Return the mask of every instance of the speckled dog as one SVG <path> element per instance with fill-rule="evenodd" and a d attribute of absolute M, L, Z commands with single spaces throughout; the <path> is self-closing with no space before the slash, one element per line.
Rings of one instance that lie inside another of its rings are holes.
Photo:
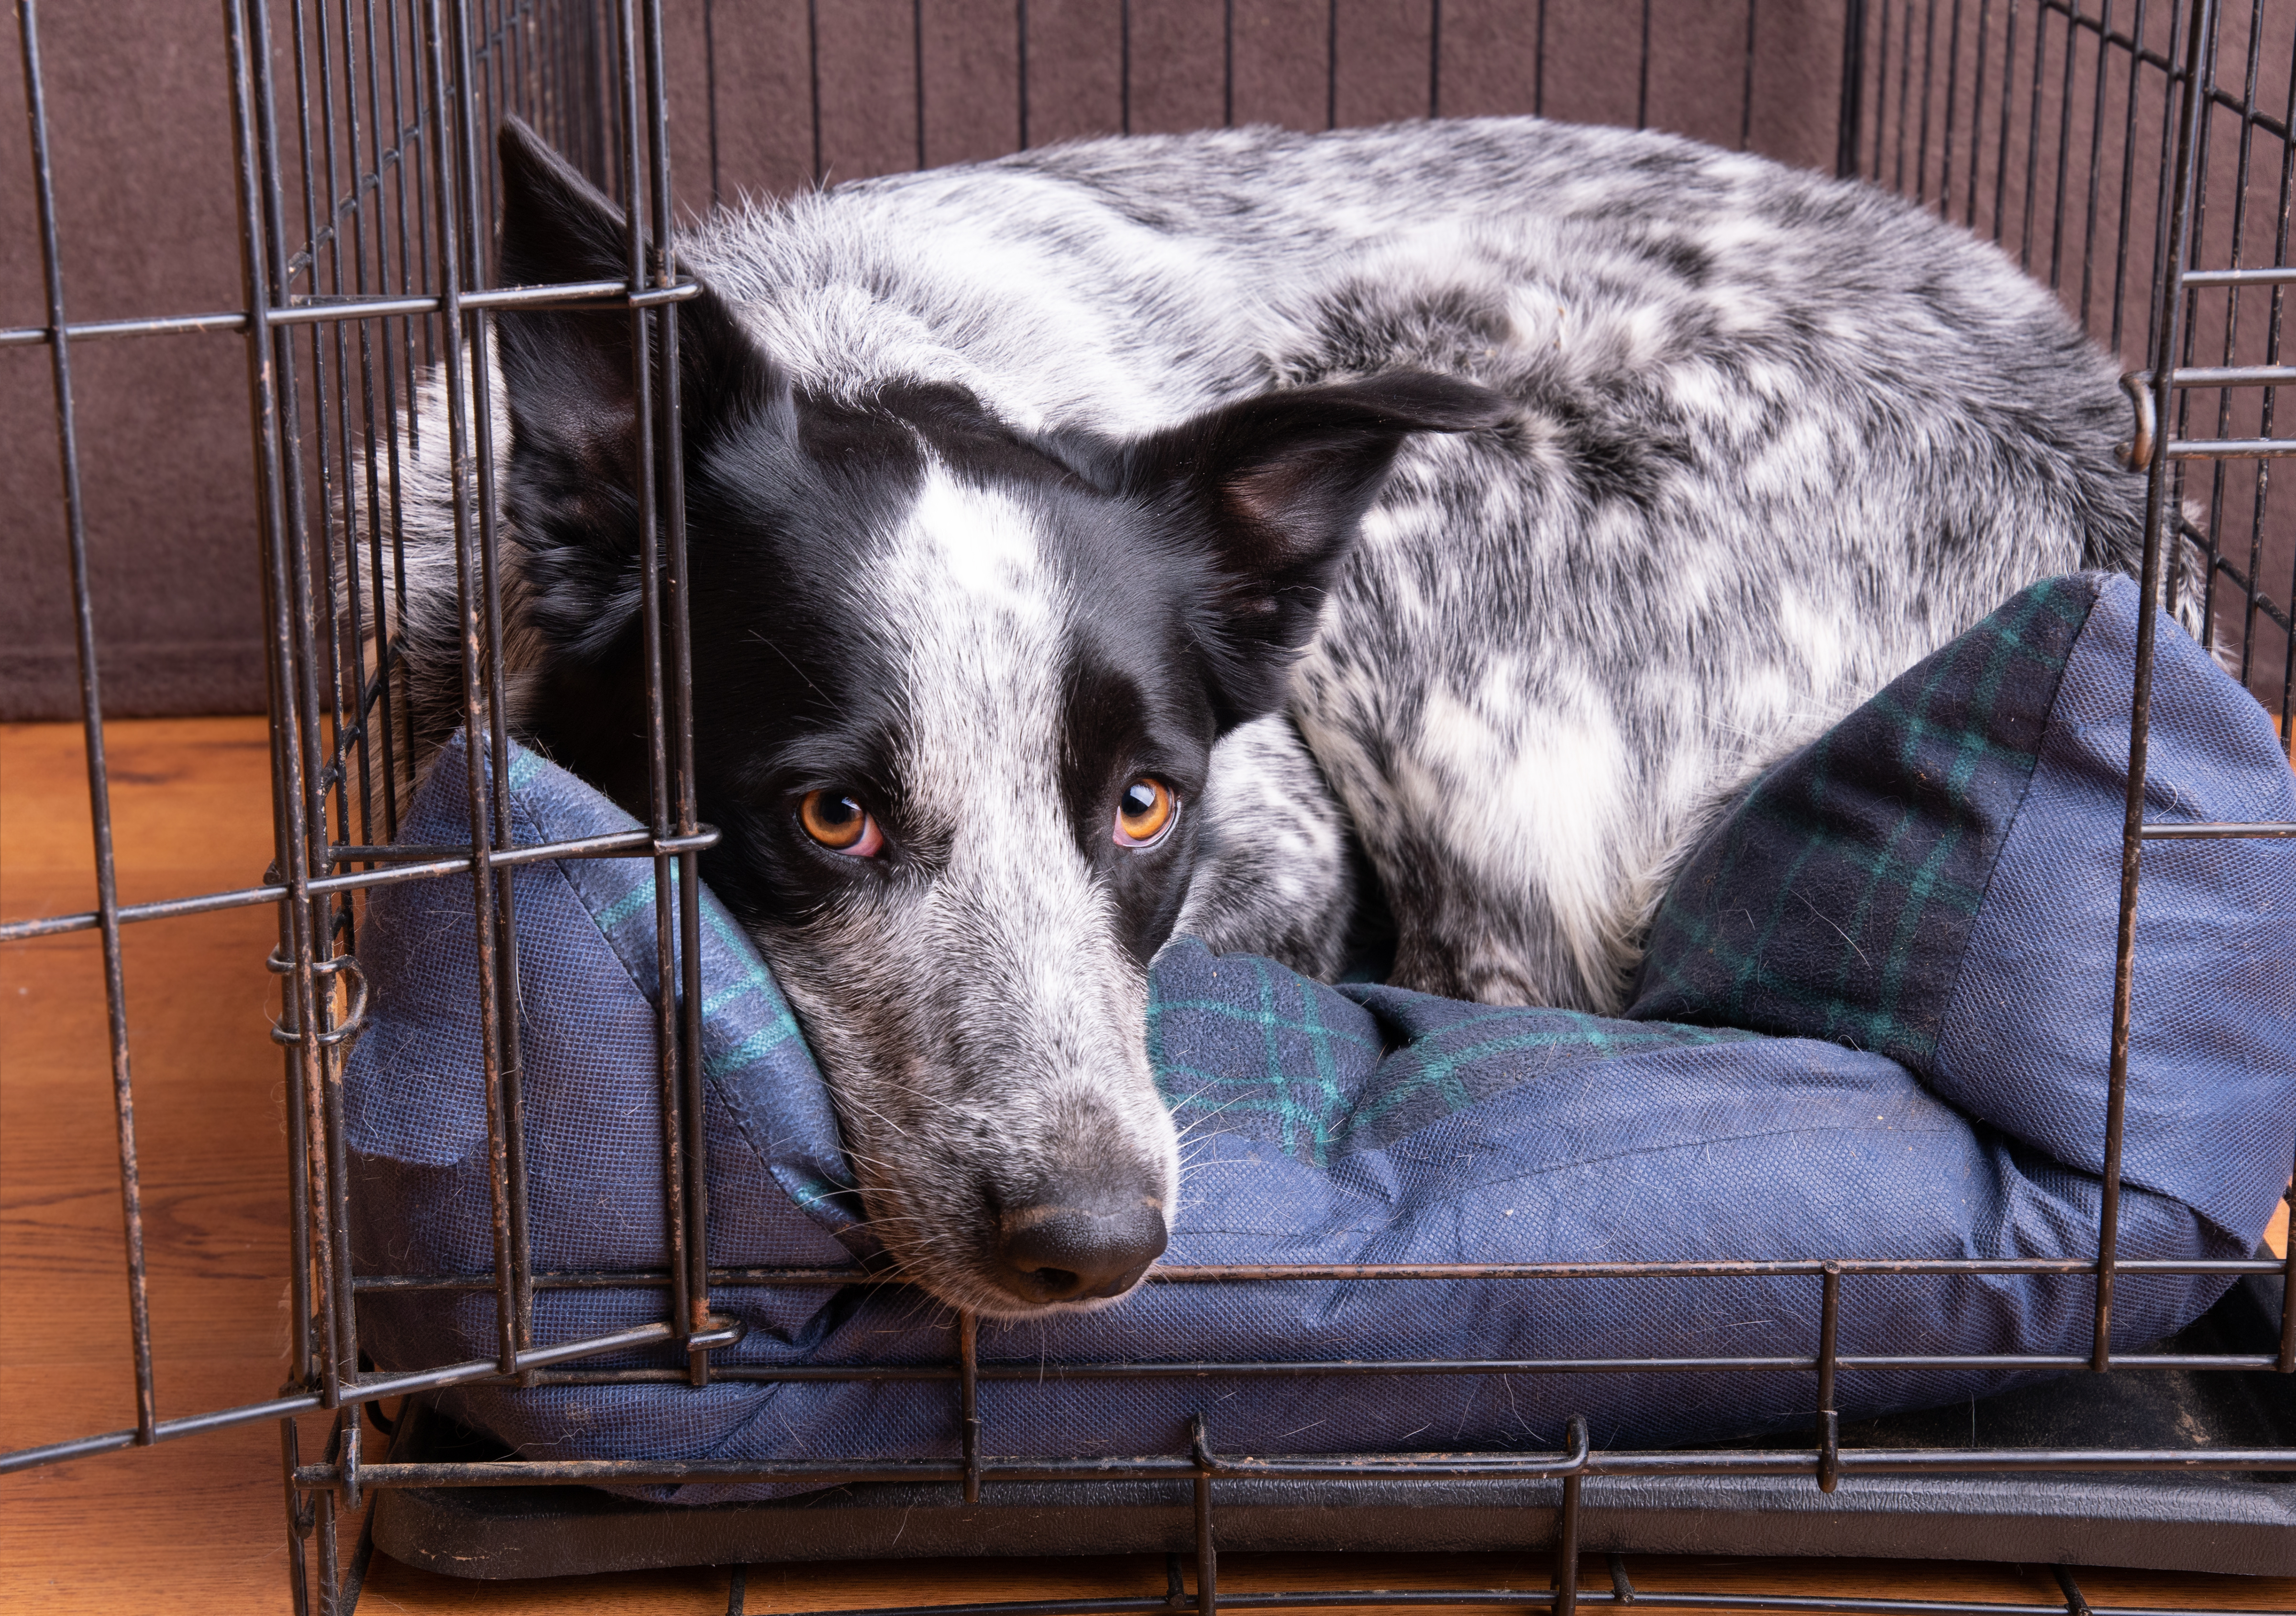
<path fill-rule="evenodd" d="M 1179 1157 L 1143 1046 L 1146 964 L 1176 928 L 1330 973 L 1359 907 L 1392 915 L 1393 981 L 1483 1000 L 1617 1009 L 1665 873 L 1730 791 L 2038 576 L 2138 564 L 2143 482 L 2115 462 L 2115 376 L 2050 300 L 1996 251 L 1882 193 L 1664 136 L 1517 120 L 1420 124 L 1306 137 L 1266 130 L 1089 143 L 829 191 L 707 221 L 676 245 L 706 291 L 680 315 L 701 811 L 726 833 L 704 868 L 785 984 L 830 1081 L 873 1219 L 905 1270 L 950 1302 L 1008 1315 L 1121 1296 L 1162 1249 Z M 633 806 L 644 803 L 634 408 L 627 317 L 558 311 L 498 316 L 511 685 L 529 738 Z M 504 135 L 505 281 L 617 278 L 628 260 L 619 214 L 522 129 Z M 406 634 L 423 723 L 434 736 L 455 722 L 460 676 L 443 455 L 434 429 L 417 454 Z"/>

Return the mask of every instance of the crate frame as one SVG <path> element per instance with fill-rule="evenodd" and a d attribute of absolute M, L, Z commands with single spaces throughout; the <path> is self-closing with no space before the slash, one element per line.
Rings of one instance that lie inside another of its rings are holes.
<path fill-rule="evenodd" d="M 1807 1361 L 1740 1357 L 1521 1364 L 1398 1362 L 1349 1366 L 1371 1374 L 1552 1372 L 1562 1367 L 1813 1373 L 1809 1446 L 1751 1451 L 1603 1452 L 1575 1420 L 1558 1453 L 1242 1458 L 1221 1454 L 1201 1416 L 1188 1453 L 1124 1460 L 994 1458 L 986 1450 L 978 1386 L 1021 1371 L 981 1362 L 971 1316 L 958 1316 L 947 1365 L 921 1369 L 807 1371 L 808 1378 L 944 1379 L 953 1385 L 962 1456 L 952 1462 L 368 1461 L 360 1413 L 388 1432 L 380 1405 L 475 1382 L 662 1379 L 661 1371 L 578 1368 L 585 1359 L 668 1344 L 685 1355 L 682 1379 L 701 1387 L 723 1372 L 710 1353 L 738 1337 L 711 1311 L 712 1292 L 736 1286 L 874 1283 L 858 1270 L 731 1270 L 706 1263 L 701 1078 L 699 857 L 717 833 L 698 819 L 688 690 L 677 305 L 700 288 L 678 270 L 670 179 L 665 27 L 660 0 L 223 0 L 246 307 L 76 325 L 70 321 L 35 0 L 17 0 L 35 174 L 46 320 L 0 338 L 48 348 L 71 573 L 96 868 L 96 906 L 84 914 L 0 922 L 0 943 L 91 929 L 100 936 L 108 1013 L 137 1423 L 134 1427 L 0 1455 L 0 1472 L 277 1420 L 297 1611 L 348 1611 L 366 1563 L 338 1577 L 341 1524 L 378 1489 L 661 1481 L 941 1482 L 976 1504 L 983 1488 L 1010 1481 L 1186 1481 L 1194 1506 L 1194 1587 L 1175 1562 L 1166 1597 L 1092 1602 L 1095 1610 L 1167 1610 L 1185 1601 L 1208 1615 L 1218 1605 L 1214 1485 L 1218 1481 L 1552 1480 L 1561 1484 L 1555 1582 L 1546 1604 L 1566 1615 L 1601 1595 L 1577 1587 L 1580 1483 L 1590 1475 L 1806 1475 L 1830 1492 L 1843 1474 L 2296 1470 L 2296 1448 L 2192 1451 L 1846 1448 L 1840 1441 L 1833 1390 L 1841 1373 L 1980 1366 L 2136 1372 L 2164 1367 L 2296 1374 L 2296 1251 L 2285 1261 L 2123 1262 L 2115 1254 L 2135 930 L 2145 843 L 2166 839 L 2296 836 L 2296 825 L 2146 824 L 2142 811 L 2155 619 L 2146 614 L 2132 685 L 2103 1210 L 2095 1259 L 1160 1267 L 1152 1284 L 1801 1275 L 1816 1281 L 1819 1348 Z M 1997 84 L 1988 81 L 1989 0 L 1951 0 L 1939 107 L 1939 0 L 1846 0 L 1836 170 L 1929 201 L 1931 118 L 1940 120 L 1936 207 L 1978 228 L 1989 94 L 1998 94 L 1991 226 L 2005 240 L 2012 147 L 2023 140 L 2022 260 L 2033 269 L 2053 66 L 2062 81 L 2047 282 L 2062 292 L 2078 86 L 2091 95 L 2079 313 L 2089 324 L 2103 270 L 2095 250 L 2115 75 L 2126 71 L 2119 227 L 2111 270 L 2111 341 L 2119 348 L 2132 303 L 2146 309 L 2145 366 L 2129 380 L 2132 463 L 2148 467 L 2144 589 L 2154 600 L 2197 556 L 2209 634 L 2235 641 L 2253 687 L 2275 626 L 2288 643 L 2276 704 L 2296 718 L 2295 578 L 2280 599 L 2265 580 L 2270 462 L 2296 455 L 2296 440 L 2274 436 L 2289 263 L 2294 105 L 2276 116 L 2258 103 L 2265 0 L 2251 0 L 2238 90 L 2221 82 L 2222 0 L 2170 0 L 2163 48 L 2144 1 L 2117 27 L 2113 0 L 2031 0 L 2028 59 L 2018 53 L 2019 0 L 2005 10 Z M 260 882 L 230 890 L 123 906 L 118 900 L 71 355 L 84 342 L 221 331 L 243 332 L 262 536 L 276 857 Z M 651 810 L 646 829 L 581 841 L 517 845 L 509 798 L 488 324 L 495 311 L 570 306 L 627 314 L 642 427 L 639 496 Z M 294 1318 L 287 1390 L 266 1402 L 161 1418 L 154 1390 L 121 933 L 126 925 L 250 905 L 275 906 L 279 928 Z M 517 1018 L 516 917 L 504 871 L 567 857 L 652 859 L 661 980 L 657 983 L 660 1122 L 668 1232 L 663 1267 L 643 1276 L 534 1271 L 526 1206 Z M 487 1278 L 353 1274 L 342 1113 L 343 1062 L 365 1012 L 357 950 L 360 894 L 406 881 L 468 879 L 477 923 L 495 1252 Z M 394 847 L 397 783 L 414 749 L 388 622 L 405 437 L 424 376 L 438 378 L 448 431 L 463 645 L 463 734 L 491 770 L 472 770 L 466 847 Z M 2088 1275 L 2095 1284 L 2094 1346 L 2087 1357 L 1905 1359 L 1844 1353 L 1838 1340 L 1843 1285 L 1893 1273 Z M 507 111 L 537 124 L 645 223 L 617 281 L 502 288 L 489 277 L 495 178 L 490 129 Z M 2270 1276 L 2283 1296 L 2277 1352 L 2197 1357 L 2112 1351 L 2115 1280 L 2125 1273 Z M 381 1374 L 361 1367 L 357 1297 L 381 1289 L 485 1289 L 496 1298 L 496 1351 L 484 1359 Z M 667 1293 L 662 1317 L 605 1336 L 537 1343 L 537 1289 L 615 1283 Z M 2150 283 L 2131 281 L 2142 86 L 2161 98 Z M 2202 268 L 2218 113 L 2238 131 L 2229 263 Z M 2243 265 L 2258 145 L 2279 144 L 2280 177 L 2268 258 Z M 1707 1594 L 1700 1607 L 1946 1611 L 1962 1606 L 1898 1601 L 1796 1601 Z M 1978 13 L 1964 184 L 1955 152 L 1964 4 Z M 817 4 L 806 6 L 814 173 L 824 174 Z M 1429 0 L 1428 112 L 1444 108 L 1441 0 Z M 2227 540 L 2236 467 L 2254 463 L 2246 554 Z M 2247 293 L 2268 301 L 2262 363 L 2245 360 L 2240 334 Z M 1019 131 L 1029 119 L 1028 0 L 1017 0 Z M 1236 54 L 1234 0 L 1223 6 L 1223 109 L 1232 122 Z M 1330 0 L 1326 105 L 1338 121 L 1340 0 Z M 299 1453 L 296 1415 L 333 1415 L 326 1451 Z M 1638 124 L 1649 118 L 1652 3 L 1643 4 Z M 914 4 L 918 149 L 925 156 L 922 0 Z M 1131 124 L 1133 7 L 1123 5 L 1122 124 Z M 2065 1605 L 1986 1605 L 2003 1612 L 2087 1609 L 2070 1568 L 2058 1568 Z M 1091 1374 L 1199 1374 L 1219 1365 L 1107 1365 Z M 1332 1595 L 1230 1597 L 1229 1609 L 1333 1603 Z M 1748 0 L 1745 116 L 1751 121 L 1759 0 Z M 1382 1593 L 1386 1603 L 1501 1602 L 1456 1593 Z M 2221 352 L 2202 353 L 2211 299 L 2223 299 Z M 718 197 L 717 82 L 709 82 L 711 197 Z M 2170 513 L 2189 544 L 2165 554 Z M 1633 1596 L 1612 1555 L 1613 1602 Z"/>

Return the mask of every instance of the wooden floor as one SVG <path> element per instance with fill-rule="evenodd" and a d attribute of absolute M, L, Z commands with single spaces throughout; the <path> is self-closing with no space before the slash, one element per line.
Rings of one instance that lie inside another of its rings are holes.
<path fill-rule="evenodd" d="M 266 1035 L 274 989 L 262 963 L 275 937 L 272 910 L 256 908 L 130 927 L 124 945 L 161 1416 L 275 1396 L 283 1372 L 287 1267 L 281 1062 Z M 0 1449 L 133 1424 L 119 1214 L 100 972 L 93 933 L 0 946 Z M 277 1427 L 267 1423 L 0 1478 L 0 1609 L 17 1615 L 102 1611 L 261 1612 L 288 1608 Z M 270 854 L 266 743 L 259 720 L 116 722 L 109 739 L 123 902 L 255 883 Z M 84 762 L 73 726 L 0 726 L 0 915 L 11 919 L 93 906 Z M 1162 1591 L 1161 1565 L 1144 1560 L 1077 1559 L 1016 1563 L 897 1563 L 752 1570 L 745 1605 L 752 1612 L 999 1597 L 1080 1598 Z M 2059 1597 L 2046 1569 L 1948 1564 L 1646 1559 L 1630 1564 L 1647 1609 L 1664 1611 L 1663 1588 L 2036 1601 Z M 726 1610 L 729 1573 L 715 1571 L 504 1585 L 462 1582 L 376 1562 L 361 1604 L 372 1612 L 708 1612 Z M 1407 1583 L 1544 1587 L 1545 1560 L 1488 1556 L 1398 1560 L 1225 1557 L 1221 1582 L 1229 1591 Z M 2296 1610 L 2296 1580 L 2095 1573 L 2083 1579 L 2092 1601 L 2186 1609 Z M 1588 1560 L 1588 1587 L 1608 1587 L 1601 1562 Z"/>

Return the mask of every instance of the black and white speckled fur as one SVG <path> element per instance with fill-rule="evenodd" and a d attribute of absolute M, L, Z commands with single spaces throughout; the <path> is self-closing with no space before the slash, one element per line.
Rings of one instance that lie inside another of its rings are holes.
<path fill-rule="evenodd" d="M 2105 358 L 2001 254 L 1880 193 L 1661 135 L 1513 120 L 1414 124 L 1307 137 L 1263 129 L 1086 143 L 759 205 L 701 224 L 677 247 L 709 294 L 683 316 L 703 812 L 727 833 L 707 873 L 759 939 L 819 1051 L 887 1245 L 944 1298 L 995 1313 L 1029 1310 L 990 1273 L 997 1210 L 1086 1175 L 1172 1206 L 1177 1158 L 1141 1047 L 1145 963 L 1175 927 L 1329 973 L 1356 900 L 1350 829 L 1394 918 L 1394 981 L 1465 997 L 1616 1010 L 1663 878 L 1715 802 L 2034 578 L 2085 567 L 2136 569 L 2144 483 L 2113 457 L 2124 410 Z M 612 368 L 552 356 L 613 344 L 577 316 L 502 316 L 512 682 L 530 734 L 611 790 L 632 796 L 629 504 L 613 411 L 563 405 Z M 1477 383 L 1396 406 L 1438 431 L 1365 427 L 1351 450 L 1377 500 L 1303 572 L 1255 583 L 1298 628 L 1237 650 L 1236 560 L 1193 526 L 1221 440 L 1203 414 L 1269 392 L 1430 373 Z M 418 682 L 444 696 L 458 679 L 437 428 L 416 455 L 407 633 Z M 789 805 L 808 783 L 866 792 L 899 852 L 882 871 L 830 867 L 793 843 Z M 1109 793 L 1151 768 L 1180 789 L 1182 834 L 1152 862 L 1106 843 Z M 581 227 L 533 229 L 512 278 L 581 278 Z"/>

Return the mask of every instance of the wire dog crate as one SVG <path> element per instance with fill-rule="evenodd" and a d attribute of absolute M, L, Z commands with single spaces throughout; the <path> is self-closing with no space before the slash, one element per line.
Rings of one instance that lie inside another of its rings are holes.
<path fill-rule="evenodd" d="M 539 1385 L 633 1346 L 674 1346 L 699 1388 L 730 1336 L 710 1305 L 726 1286 L 859 1283 L 860 1272 L 715 1270 L 707 1263 L 701 1119 L 698 857 L 716 834 L 697 817 L 689 704 L 680 420 L 651 356 L 675 363 L 679 302 L 697 291 L 668 250 L 678 215 L 750 185 L 785 186 L 1003 150 L 1062 135 L 1272 118 L 1309 125 L 1507 111 L 1669 125 L 1660 4 L 1328 4 L 964 7 L 978 71 L 949 67 L 947 15 L 922 3 L 669 9 L 648 0 L 222 0 L 245 306 L 76 324 L 57 203 L 37 0 L 17 0 L 46 305 L 40 324 L 0 332 L 0 345 L 45 345 L 51 365 L 98 871 L 91 912 L 0 923 L 0 942 L 93 930 L 105 965 L 136 1425 L 0 1456 L 12 1471 L 266 1420 L 281 1423 L 296 1609 L 345 1612 L 357 1602 L 364 1549 L 343 1579 L 338 1534 L 380 1493 L 411 1500 L 398 1530 L 476 1533 L 508 1571 L 554 1569 L 489 1499 L 582 1483 L 766 1479 L 878 1489 L 816 1552 L 883 1552 L 872 1523 L 898 1505 L 979 1530 L 984 1499 L 1026 1496 L 1044 1526 L 1006 1546 L 1040 1553 L 1080 1522 L 1175 1554 L 1168 1597 L 1093 1601 L 1100 1611 L 1218 1607 L 1216 1552 L 1258 1497 L 1313 1502 L 1317 1486 L 1372 1489 L 1385 1505 L 1554 1546 L 1554 1587 L 1485 1595 L 1382 1593 L 1382 1602 L 1580 1606 L 1633 1598 L 1620 1560 L 1608 1591 L 1577 1587 L 1591 1487 L 1627 1478 L 1760 1546 L 1758 1510 L 1862 1475 L 2042 1476 L 2296 1472 L 2296 1418 L 2249 1448 L 2087 1439 L 1984 1449 L 1857 1439 L 1834 1416 L 1837 1377 L 1867 1366 L 1839 1339 L 1842 1293 L 1906 1266 L 1874 1260 L 1529 1264 L 1484 1268 L 1163 1267 L 1155 1284 L 1250 1285 L 1282 1281 L 1806 1275 L 1820 1345 L 1807 1362 L 1687 1357 L 1597 1367 L 1808 1374 L 1814 1440 L 1806 1447 L 1605 1452 L 1575 1423 L 1561 1452 L 1292 1459 L 1226 1456 L 1201 1422 L 1192 1450 L 1111 1463 L 1000 1456 L 978 1389 L 1023 1370 L 980 1359 L 966 1317 L 942 1366 L 964 1440 L 955 1462 L 512 1461 L 422 1422 L 422 1394 L 487 1380 Z M 1776 111 L 1773 67 L 1814 14 L 1839 31 L 1840 54 L 1810 74 L 1831 162 L 1999 242 L 2130 365 L 2131 459 L 2152 472 L 2148 598 L 2198 564 L 2208 622 L 2252 693 L 2296 735 L 2296 518 L 2270 502 L 2272 462 L 2296 453 L 2277 416 L 2296 177 L 2296 12 L 2209 0 L 1748 0 L 1698 12 L 1732 53 L 1693 134 L 1748 147 Z M 242 889 L 124 906 L 117 897 L 73 360 L 83 343 L 239 332 L 259 497 L 275 832 L 275 864 Z M 497 310 L 578 306 L 627 313 L 641 408 L 641 569 L 652 812 L 645 830 L 575 843 L 516 844 L 507 800 L 502 619 L 487 326 Z M 120 937 L 129 924 L 250 905 L 276 907 L 293 1216 L 289 1387 L 268 1402 L 162 1415 L 155 1391 Z M 357 953 L 362 894 L 390 883 L 441 880 L 472 892 L 494 1200 L 494 1354 L 390 1374 L 362 1368 L 355 1301 L 364 1290 L 454 1281 L 353 1272 L 341 1066 L 365 1006 Z M 606 1276 L 537 1272 L 530 1257 L 519 1085 L 518 964 L 508 869 L 540 860 L 649 858 L 659 898 L 659 1118 L 670 1237 L 658 1272 Z M 1936 1263 L 1926 1271 L 2094 1277 L 2094 1353 L 2029 1366 L 2092 1371 L 2062 1396 L 2169 1377 L 2296 1376 L 2296 1260 L 2135 1265 L 2116 1259 L 2119 1158 L 2141 852 L 2144 751 L 2151 619 L 2137 650 L 2103 1210 L 2095 1259 Z M 439 377 L 455 484 L 466 743 L 496 761 L 471 787 L 468 847 L 398 849 L 392 792 L 415 743 L 391 640 L 403 449 L 417 386 Z M 491 269 L 494 127 L 522 115 L 649 227 L 618 280 L 498 286 Z M 2110 1349 L 2115 1277 L 2137 1271 L 2240 1276 L 2245 1328 L 2133 1357 Z M 537 1292 L 606 1280 L 661 1293 L 657 1322 L 593 1340 L 537 1340 Z M 693 1557 L 771 1558 L 773 1516 L 641 1525 L 584 1494 L 593 1532 L 693 1533 Z M 1572 106 L 1554 68 L 1572 28 L 1600 37 L 1617 94 L 1607 110 Z M 1554 1362 L 1357 1365 L 1351 1373 L 1540 1373 Z M 1964 1545 L 1933 1519 L 1843 1542 Z M 2296 836 L 2289 825 L 2176 825 L 2177 836 Z M 296 1415 L 333 1412 L 325 1451 L 299 1453 Z M 1343 1603 L 1323 1594 L 1229 1598 L 1231 1609 Z M 1793 1604 L 1718 1594 L 1673 1600 L 1714 1609 Z M 394 1439 L 386 1459 L 364 1456 L 361 1414 Z M 734 74 L 770 57 L 775 99 Z M 1195 1374 L 1206 1365 L 1134 1365 L 1095 1373 Z M 956 1538 L 925 1524 L 911 1545 L 950 1553 Z M 2157 538 L 2174 511 L 2190 544 L 2171 553 Z M 2087 1609 L 2069 1569 L 2064 1604 L 2000 1611 Z"/>

